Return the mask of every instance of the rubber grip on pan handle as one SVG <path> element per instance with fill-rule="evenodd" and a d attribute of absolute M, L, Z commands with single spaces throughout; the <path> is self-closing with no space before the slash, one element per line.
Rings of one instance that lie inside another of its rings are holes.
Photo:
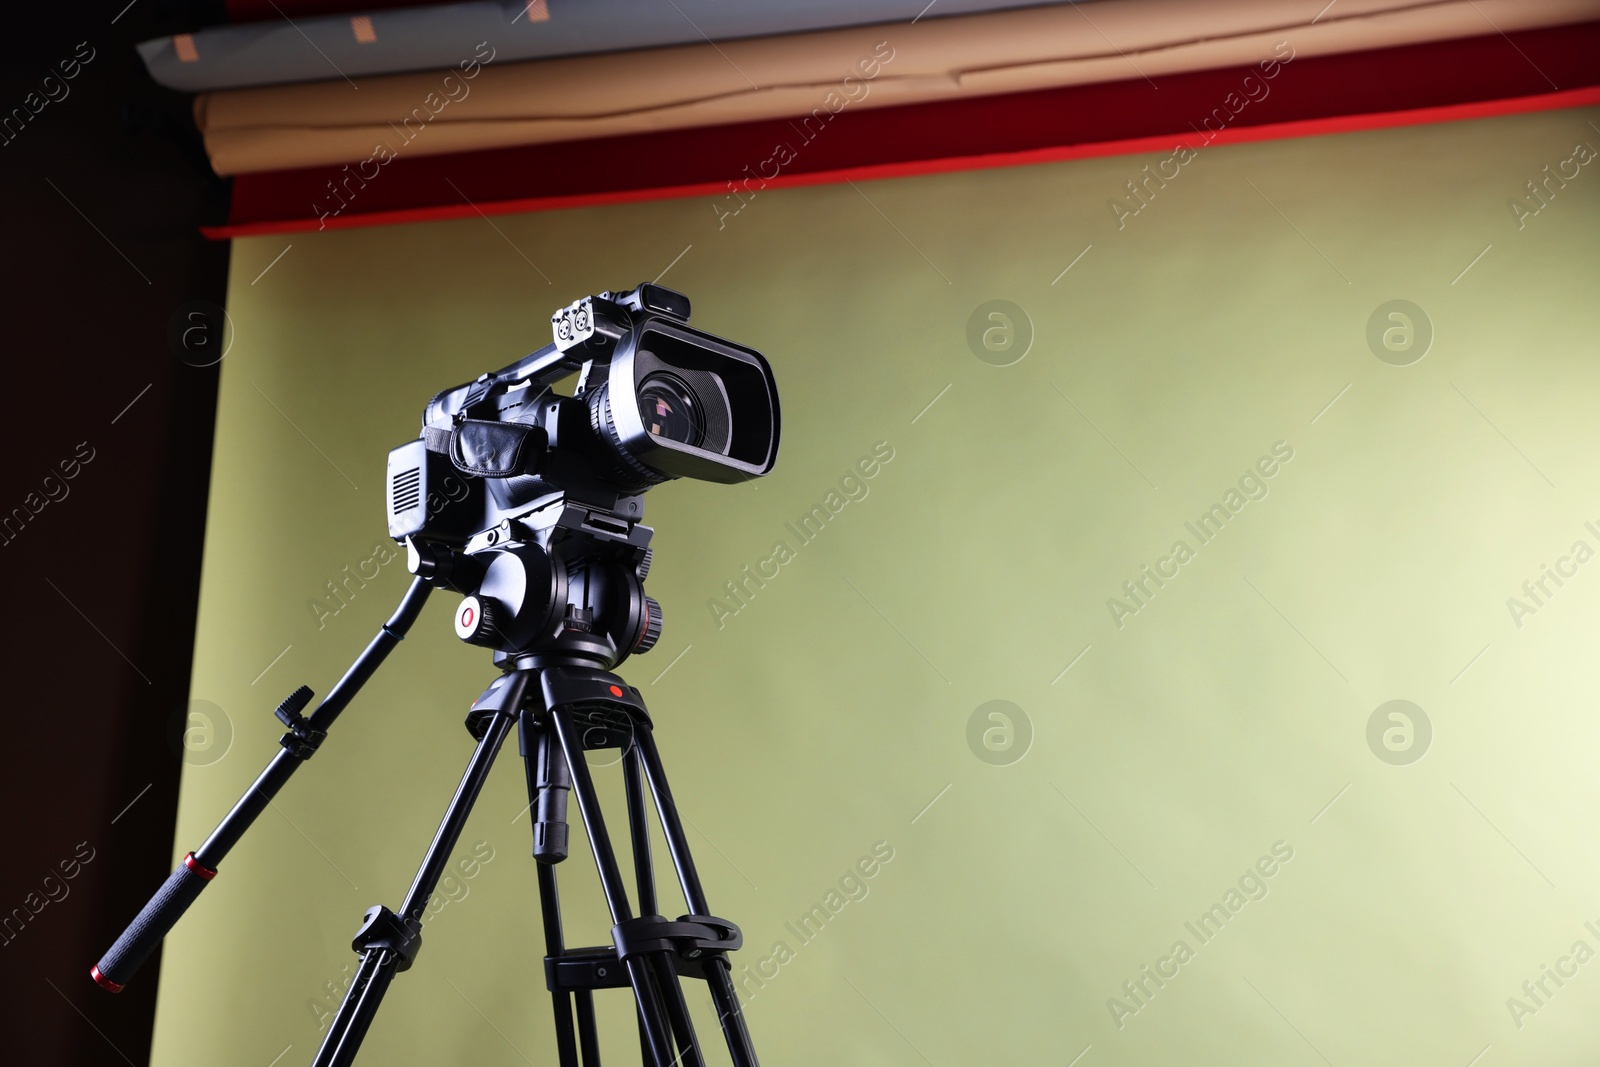
<path fill-rule="evenodd" d="M 91 971 L 91 976 L 102 988 L 119 993 L 192 903 L 215 874 L 198 863 L 190 852 Z"/>

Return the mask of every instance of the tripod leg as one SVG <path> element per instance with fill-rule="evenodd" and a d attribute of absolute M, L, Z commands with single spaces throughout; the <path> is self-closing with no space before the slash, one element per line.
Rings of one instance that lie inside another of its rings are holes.
<path fill-rule="evenodd" d="M 624 777 L 633 854 L 635 866 L 640 915 L 658 914 L 643 780 L 637 747 L 630 743 L 624 755 Z"/>
<path fill-rule="evenodd" d="M 638 746 L 630 743 L 624 755 L 624 778 L 639 897 L 639 910 L 642 915 L 659 914 L 651 855 L 644 775 Z M 704 1067 L 677 973 L 670 959 L 664 957 L 659 962 L 661 988 L 669 1021 L 680 1049 L 685 1067 Z"/>
<path fill-rule="evenodd" d="M 637 754 L 630 739 L 624 751 L 623 765 L 628 814 L 638 893 L 639 914 L 644 915 L 658 914 L 642 779 Z M 646 1047 L 646 1037 L 642 1015 L 638 1020 L 641 1048 Z"/>
<path fill-rule="evenodd" d="M 513 720 L 529 680 L 526 674 L 513 674 L 501 696 L 510 711 L 491 716 L 397 916 L 377 908 L 371 909 L 355 944 L 362 957 L 357 976 L 335 1016 L 313 1062 L 313 1067 L 350 1067 L 395 973 L 410 962 L 420 941 L 421 916 L 440 879 Z"/>
<path fill-rule="evenodd" d="M 584 1067 L 598 1067 L 600 1060 L 599 1044 L 594 1012 L 592 991 L 586 989 L 576 992 L 579 1035 L 584 1058 Z"/>
<path fill-rule="evenodd" d="M 566 856 L 565 796 L 570 783 L 557 745 L 553 745 L 548 732 L 537 725 L 531 712 L 524 710 L 519 721 L 519 741 L 524 760 L 534 841 L 533 854 L 535 858 L 547 956 L 560 956 L 565 949 L 559 892 L 554 864 Z M 573 1023 L 573 999 L 569 991 L 551 990 L 560 1067 L 580 1067 Z M 583 1061 L 584 1067 L 598 1067 L 598 1057 L 591 1059 L 586 1047 Z M 558 799 L 562 824 L 558 832 L 552 824 Z M 553 847 L 559 839 L 559 850 Z"/>
<path fill-rule="evenodd" d="M 657 962 L 661 972 L 661 986 L 669 1020 L 680 1049 L 684 1067 L 704 1067 L 704 1061 L 700 1053 L 698 1041 L 683 993 L 680 980 L 674 962 L 670 956 L 662 956 Z"/>
<path fill-rule="evenodd" d="M 369 1009 L 363 1004 L 374 992 L 380 1000 L 392 976 L 393 968 L 380 980 L 384 990 L 375 990 L 374 985 L 385 968 L 384 953 L 376 951 L 362 955 L 357 972 L 329 1026 L 327 1034 L 314 1062 L 319 1065 L 350 1062 L 376 1010 L 375 1001 Z M 341 1043 L 345 1043 L 358 1017 L 364 1017 L 366 1021 L 360 1027 L 360 1034 L 355 1036 L 349 1050 L 349 1059 L 336 1058 Z"/>
<path fill-rule="evenodd" d="M 708 959 L 704 967 L 707 982 L 735 1067 L 758 1067 L 758 1062 L 737 996 L 736 988 L 731 978 L 731 966 L 725 954 L 717 954 L 714 958 Z"/>
<path fill-rule="evenodd" d="M 564 947 L 556 873 L 553 867 L 540 864 L 538 868 L 538 884 L 546 936 L 546 956 L 558 956 L 564 951 Z M 579 1067 L 573 1020 L 573 995 L 565 990 L 552 990 L 552 997 L 558 1052 L 558 1061 L 562 1067 Z M 591 1057 L 586 1048 L 581 1064 L 585 1067 L 599 1067 L 598 1055 Z M 582 1026 L 583 998 L 588 996 L 586 990 L 578 994 L 580 1026 Z"/>
<path fill-rule="evenodd" d="M 650 728 L 641 724 L 634 739 L 634 747 L 648 776 L 667 845 L 687 903 L 693 914 L 711 915 Z M 758 1067 L 758 1063 L 731 977 L 731 967 L 725 953 L 714 953 L 705 960 L 704 972 L 735 1067 Z"/>
<path fill-rule="evenodd" d="M 579 736 L 574 726 L 569 708 L 561 706 L 549 709 L 548 720 L 561 746 L 597 866 L 603 892 L 614 924 L 620 924 L 633 918 L 622 877 L 605 826 Z M 645 1050 L 655 1067 L 672 1067 L 677 1060 L 672 1051 L 672 1042 L 655 986 L 654 976 L 643 958 L 635 956 L 624 961 L 637 1002 L 646 1040 Z"/>

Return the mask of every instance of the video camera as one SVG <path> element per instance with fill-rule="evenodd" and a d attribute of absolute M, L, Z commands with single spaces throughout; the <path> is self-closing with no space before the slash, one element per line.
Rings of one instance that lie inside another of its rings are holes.
<path fill-rule="evenodd" d="M 649 565 L 650 528 L 639 525 L 647 488 L 678 476 L 731 484 L 767 475 L 776 459 L 781 422 L 771 366 L 759 352 L 688 327 L 689 298 L 648 282 L 622 294 L 606 292 L 579 300 L 552 315 L 553 343 L 515 363 L 435 395 L 424 410 L 422 437 L 390 451 L 387 475 L 388 533 L 409 547 L 411 570 L 469 594 L 456 620 L 458 637 L 510 656 L 587 644 L 586 654 L 613 665 L 628 654 L 648 650 L 660 632 L 659 604 L 616 578 L 619 566 L 643 579 Z M 558 394 L 553 386 L 577 372 L 573 396 Z"/>

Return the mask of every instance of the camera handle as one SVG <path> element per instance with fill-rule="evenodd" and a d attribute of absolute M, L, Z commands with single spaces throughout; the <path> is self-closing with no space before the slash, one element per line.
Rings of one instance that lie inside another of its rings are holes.
<path fill-rule="evenodd" d="M 399 606 L 310 717 L 300 715 L 312 698 L 312 691 L 303 685 L 281 703 L 275 713 L 289 730 L 279 741 L 283 748 L 197 851 L 189 853 L 91 971 L 95 983 L 112 992 L 120 992 L 217 872 L 218 865 L 297 769 L 316 752 L 331 725 L 413 625 L 433 588 L 427 577 L 420 575 L 413 580 Z"/>

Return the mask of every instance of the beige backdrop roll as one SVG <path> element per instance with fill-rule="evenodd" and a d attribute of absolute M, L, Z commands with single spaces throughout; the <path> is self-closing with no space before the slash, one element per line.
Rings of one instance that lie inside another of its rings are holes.
<path fill-rule="evenodd" d="M 1587 1067 L 1594 1059 L 1600 964 L 1590 960 L 1534 1003 L 1523 990 L 1600 927 L 1600 720 L 1594 713 L 1600 562 L 1573 563 L 1574 541 L 1600 547 L 1600 304 L 1600 175 L 1587 163 L 1519 230 L 1506 199 L 1599 138 L 1600 109 L 1204 150 L 1119 230 L 1106 204 L 1154 155 L 762 193 L 721 229 L 707 201 L 687 200 L 236 242 L 192 695 L 223 710 L 233 734 L 225 756 L 196 751 L 184 777 L 176 847 L 194 848 L 277 748 L 271 705 L 302 681 L 324 693 L 404 590 L 403 563 L 382 561 L 385 451 L 414 435 L 427 397 L 541 345 L 550 310 L 586 293 L 657 277 L 692 295 L 696 323 L 768 354 L 785 401 L 783 453 L 771 478 L 738 488 L 680 481 L 649 493 L 646 518 L 659 530 L 650 588 L 666 607 L 661 646 L 622 668 L 648 699 L 714 909 L 744 926 L 750 1025 L 766 1065 L 1175 1064 L 1451 1065 Z M 363 909 L 402 896 L 472 747 L 461 718 L 493 673 L 487 653 L 456 641 L 442 594 L 167 942 L 154 1053 L 159 1067 L 309 1063 Z M 360 1063 L 388 1067 L 553 1063 L 523 779 L 513 746 L 491 778 L 459 854 L 493 853 L 440 892 L 416 967 L 396 980 Z M 607 925 L 581 838 L 564 875 L 573 942 L 604 943 Z M 981 307 L 996 299 L 1021 307 L 1032 343 L 977 357 L 968 329 L 1006 330 Z M 711 605 L 783 540 L 795 554 L 719 626 Z M 634 1018 L 623 993 L 602 997 L 607 1061 L 636 1063 Z M 1373 713 L 1395 698 L 1418 705 L 1433 732 L 1391 737 L 1368 742 Z M 1186 529 L 1232 490 L 1242 508 L 1207 545 Z M 788 528 L 833 493 L 848 501 L 807 544 Z M 1149 599 L 1120 629 L 1106 603 L 1138 579 Z M 1378 356 L 1368 324 L 1393 299 L 1413 301 L 1427 318 L 1378 321 Z M 860 889 L 845 877 L 881 841 L 894 853 Z M 1194 555 L 1158 588 L 1143 573 L 1163 565 L 1181 538 Z M 1294 454 L 1259 484 L 1244 480 L 1279 441 Z M 1187 930 L 1216 905 L 1226 924 L 1205 942 Z M 869 480 L 848 477 L 876 447 L 893 450 Z M 817 906 L 827 919 L 808 941 L 791 930 Z M 330 596 L 349 569 L 378 576 Z M 614 805 L 621 775 L 597 771 Z"/>
<path fill-rule="evenodd" d="M 875 107 L 1099 82 L 1256 63 L 1286 39 L 1298 55 L 1311 56 L 1532 28 L 1600 17 L 1600 0 L 1343 0 L 1120 0 L 1116 3 L 1045 7 L 850 29 L 486 67 L 447 89 L 441 72 L 219 92 L 198 96 L 195 111 L 215 170 L 224 174 L 363 161 L 381 144 L 400 155 L 425 155 L 804 115 L 816 108 Z M 851 84 L 847 103 L 840 84 L 864 62 L 892 54 L 863 85 Z"/>

